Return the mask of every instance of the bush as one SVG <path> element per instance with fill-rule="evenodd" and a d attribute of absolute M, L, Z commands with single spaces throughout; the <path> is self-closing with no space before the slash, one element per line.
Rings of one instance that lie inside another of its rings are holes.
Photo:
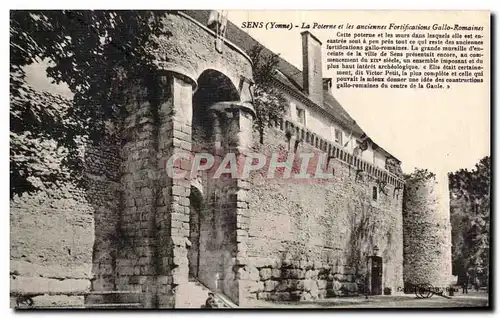
<path fill-rule="evenodd" d="M 385 287 L 384 290 L 384 295 L 391 295 L 392 293 L 392 289 L 388 287 Z"/>

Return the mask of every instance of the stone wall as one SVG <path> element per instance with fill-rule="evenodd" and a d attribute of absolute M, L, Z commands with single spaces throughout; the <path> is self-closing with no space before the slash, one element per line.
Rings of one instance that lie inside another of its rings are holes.
<path fill-rule="evenodd" d="M 166 14 L 164 21 L 164 25 L 165 35 L 151 40 L 158 45 L 151 53 L 155 56 L 155 64 L 157 64 L 159 70 L 172 71 L 185 75 L 196 81 L 205 70 L 215 70 L 227 76 L 235 87 L 240 87 L 241 76 L 252 79 L 252 67 L 249 57 L 242 51 L 235 46 L 226 42 L 222 46 L 222 53 L 218 52 L 215 45 L 216 41 L 216 35 L 203 24 L 180 12 L 176 14 Z M 242 101 L 251 100 L 249 90 L 240 91 Z"/>
<path fill-rule="evenodd" d="M 48 187 L 36 193 L 25 194 L 20 197 L 16 197 L 11 200 L 10 207 L 11 243 L 10 260 L 11 293 L 42 292 L 82 292 L 90 289 L 92 274 L 92 249 L 94 242 L 94 230 L 93 209 L 91 205 L 85 198 L 84 194 L 69 184 L 55 187 Z M 39 306 L 83 304 L 83 297 L 77 296 L 68 297 L 64 296 L 39 296 L 34 298 L 34 304 Z"/>
<path fill-rule="evenodd" d="M 48 185 L 39 192 L 16 197 L 11 202 L 11 272 L 12 290 L 32 291 L 37 288 L 52 291 L 66 288 L 70 291 L 97 290 L 134 290 L 143 292 L 124 301 L 141 302 L 144 307 L 182 307 L 188 280 L 188 253 L 190 230 L 191 180 L 169 178 L 166 172 L 166 162 L 173 153 L 193 151 L 192 133 L 193 103 L 193 90 L 206 70 L 213 70 L 228 77 L 241 102 L 248 102 L 250 93 L 241 78 L 251 79 L 251 65 L 247 57 L 226 42 L 222 54 L 216 51 L 214 35 L 182 15 L 167 14 L 164 27 L 171 32 L 167 39 L 159 37 L 156 53 L 158 68 L 164 72 L 156 78 L 158 87 L 148 92 L 141 83 L 125 93 L 129 98 L 124 123 L 115 128 L 121 135 L 118 140 L 106 141 L 99 148 L 87 148 L 85 160 L 86 190 L 78 190 L 71 184 Z M 222 131 L 203 137 L 213 141 L 214 153 L 222 157 L 228 152 L 243 153 L 248 150 L 264 153 L 278 150 L 283 153 L 328 151 L 334 158 L 328 161 L 328 169 L 334 172 L 334 179 L 326 182 L 295 182 L 288 180 L 271 181 L 257 174 L 250 180 L 202 181 L 201 194 L 205 204 L 200 213 L 199 247 L 200 259 L 199 278 L 210 287 L 216 288 L 244 306 L 246 299 L 314 299 L 328 296 L 355 295 L 363 291 L 368 256 L 372 255 L 374 246 L 378 246 L 384 263 L 383 286 L 393 290 L 402 285 L 402 235 L 401 196 L 396 190 L 397 182 L 371 166 L 364 166 L 344 152 L 334 152 L 325 141 L 304 131 L 292 130 L 291 141 L 287 137 L 282 125 L 268 129 L 263 145 L 254 142 L 251 150 L 251 111 L 243 112 L 242 104 L 228 111 L 220 110 L 228 121 L 212 125 Z M 82 296 L 74 299 L 54 300 L 55 304 L 83 302 Z M 376 180 L 389 180 L 383 194 Z M 179 165 L 178 170 L 189 171 L 189 167 Z M 378 194 L 377 201 L 373 199 L 374 186 Z M 362 166 L 366 171 L 362 175 L 358 171 Z M 202 109 L 202 115 L 208 114 L 208 109 Z"/>
<path fill-rule="evenodd" d="M 92 289 L 99 289 L 104 285 L 114 285 L 113 261 L 110 256 L 113 252 L 113 241 L 109 235 L 115 232 L 113 225 L 116 211 L 117 146 L 114 141 L 104 141 L 100 147 L 82 146 L 84 169 L 81 173 L 84 183 L 78 186 L 72 181 L 42 182 L 36 175 L 30 176 L 30 182 L 35 183 L 39 190 L 24 193 L 11 199 L 10 208 L 11 247 L 10 252 L 11 296 L 27 293 L 57 293 L 61 295 L 51 295 L 37 296 L 33 298 L 35 306 L 81 306 L 84 302 L 83 295 L 64 295 L 87 292 Z M 39 161 L 34 158 L 27 158 L 40 174 L 45 169 L 54 171 L 55 167 L 64 171 L 60 164 L 65 152 L 49 139 L 40 139 L 35 141 L 40 148 Z M 53 102 L 54 98 L 62 100 L 70 106 L 70 101 L 50 93 L 31 90 L 30 99 L 40 98 L 43 107 L 52 107 L 57 111 L 64 112 L 66 108 L 57 108 Z M 10 160 L 22 160 L 17 157 Z"/>
<path fill-rule="evenodd" d="M 247 297 L 252 298 L 278 300 L 322 298 L 328 296 L 355 295 L 363 292 L 365 275 L 367 271 L 367 257 L 372 255 L 374 246 L 378 246 L 384 267 L 382 287 L 389 287 L 394 292 L 403 285 L 402 197 L 393 184 L 387 184 L 385 194 L 379 190 L 377 179 L 367 175 L 358 180 L 356 168 L 337 158 L 331 158 L 328 165 L 328 171 L 334 171 L 334 178 L 330 180 L 269 180 L 258 174 L 252 175 L 252 183 L 247 200 L 249 207 L 247 251 L 249 262 L 242 274 L 242 278 L 250 282 L 250 293 Z M 267 154 L 278 150 L 285 156 L 294 152 L 297 133 L 291 128 L 292 136 L 289 142 L 282 124 L 275 127 L 267 129 L 264 144 L 254 143 L 253 151 Z M 317 141 L 307 138 L 307 142 L 297 142 L 297 152 L 318 152 Z M 373 200 L 373 187 L 378 189 L 377 201 Z M 328 149 L 327 145 L 321 142 L 319 148 Z"/>
<path fill-rule="evenodd" d="M 449 216 L 449 202 L 447 190 L 447 183 L 441 184 L 436 181 L 435 177 L 408 179 L 405 185 L 403 217 L 404 229 L 404 281 L 413 284 L 430 284 L 437 288 L 446 288 L 451 280 L 451 228 Z"/>

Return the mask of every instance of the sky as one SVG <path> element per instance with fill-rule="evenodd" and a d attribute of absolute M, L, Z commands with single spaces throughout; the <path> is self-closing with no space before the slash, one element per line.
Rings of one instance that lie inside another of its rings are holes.
<path fill-rule="evenodd" d="M 490 154 L 490 124 L 489 77 L 486 75 L 484 84 L 460 84 L 448 90 L 370 89 L 337 89 L 333 86 L 333 94 L 367 134 L 377 143 L 401 161 L 404 173 L 412 172 L 415 167 L 428 169 L 440 175 L 463 168 L 471 169 L 483 157 Z M 341 11 L 228 11 L 228 19 L 240 27 L 242 21 L 271 21 L 287 23 L 316 22 L 328 24 L 343 23 L 385 24 L 389 21 L 396 23 L 420 23 L 450 20 L 455 21 L 477 23 L 480 16 L 477 12 L 462 12 L 460 16 L 456 13 L 443 11 L 430 13 L 420 12 L 395 14 L 384 11 L 357 12 Z M 251 36 L 298 68 L 302 69 L 301 29 L 286 30 L 246 29 Z M 66 85 L 51 84 L 45 73 L 45 64 L 34 64 L 26 69 L 28 80 L 43 89 L 55 90 L 62 95 L 72 97 Z M 324 44 L 328 38 L 334 38 L 333 30 L 311 30 Z M 323 77 L 335 78 L 333 71 L 327 71 L 324 62 Z M 489 15 L 484 16 L 479 22 L 489 23 Z M 326 56 L 323 48 L 323 59 Z"/>
<path fill-rule="evenodd" d="M 412 172 L 415 167 L 428 169 L 440 175 L 463 168 L 471 169 L 483 157 L 490 154 L 490 104 L 489 95 L 490 89 L 489 74 L 485 74 L 484 82 L 480 84 L 458 84 L 448 90 L 372 89 L 341 89 L 331 88 L 334 96 L 370 137 L 381 146 L 402 161 L 403 172 Z M 438 11 L 430 12 L 420 11 L 395 13 L 384 11 L 229 11 L 227 18 L 239 27 L 245 21 L 277 22 L 299 24 L 303 22 L 315 22 L 329 24 L 349 23 L 354 24 L 420 23 L 424 24 L 443 23 L 478 24 L 486 26 L 485 34 L 489 34 L 489 13 Z M 286 30 L 245 29 L 251 36 L 298 68 L 302 70 L 301 28 Z M 325 44 L 327 39 L 335 37 L 336 30 L 310 30 L 323 44 L 323 60 L 326 56 Z M 328 71 L 323 63 L 323 77 L 337 78 L 333 71 Z M 490 68 L 484 64 L 486 70 Z"/>

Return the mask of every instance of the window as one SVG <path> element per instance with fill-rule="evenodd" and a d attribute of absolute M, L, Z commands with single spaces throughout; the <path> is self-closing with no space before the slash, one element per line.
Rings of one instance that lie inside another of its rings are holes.
<path fill-rule="evenodd" d="M 377 199 L 378 194 L 378 190 L 376 186 L 374 186 L 373 189 L 372 197 L 375 202 Z"/>
<path fill-rule="evenodd" d="M 342 141 L 342 131 L 338 129 L 335 129 L 335 142 L 342 145 L 343 144 Z"/>
<path fill-rule="evenodd" d="M 305 125 L 305 113 L 304 109 L 303 109 L 296 107 L 296 113 L 297 121 L 302 124 Z"/>

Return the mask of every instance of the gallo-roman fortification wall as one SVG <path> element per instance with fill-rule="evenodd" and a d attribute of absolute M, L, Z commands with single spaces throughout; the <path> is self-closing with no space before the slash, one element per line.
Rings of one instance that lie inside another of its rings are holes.
<path fill-rule="evenodd" d="M 421 176 L 408 179 L 405 185 L 403 214 L 404 252 L 404 280 L 409 283 L 416 284 L 430 284 L 436 287 L 445 288 L 449 286 L 451 275 L 451 228 L 449 214 L 449 195 L 447 182 L 438 182 L 434 176 Z"/>

